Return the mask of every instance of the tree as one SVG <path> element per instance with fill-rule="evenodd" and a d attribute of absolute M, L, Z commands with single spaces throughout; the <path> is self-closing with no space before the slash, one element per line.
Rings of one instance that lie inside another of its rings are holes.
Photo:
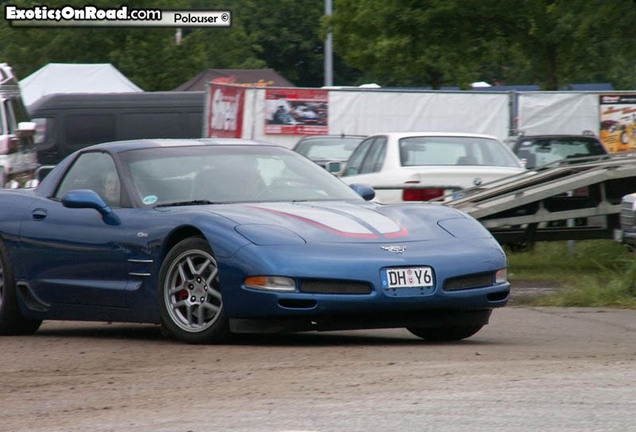
<path fill-rule="evenodd" d="M 10 63 L 19 78 L 23 78 L 49 63 L 111 63 L 136 84 L 145 90 L 171 90 L 207 68 L 243 68 L 266 67 L 266 63 L 256 57 L 251 43 L 240 23 L 228 28 L 194 28 L 179 46 L 175 43 L 175 28 L 12 28 L 4 19 L 0 23 L 0 60 Z M 144 0 L 135 2 L 134 8 L 196 9 L 198 2 L 190 0 L 170 1 L 165 0 L 155 1 Z M 53 0 L 46 3 L 49 8 L 71 5 L 82 6 L 87 2 L 62 0 Z M 95 6 L 108 8 L 119 7 L 122 3 L 117 0 L 101 0 L 92 2 Z M 25 7 L 33 6 L 36 2 L 23 0 L 10 3 Z"/>
<path fill-rule="evenodd" d="M 335 37 L 334 82 L 341 85 L 375 81 L 385 86 L 459 86 L 467 89 L 472 81 L 504 82 L 510 84 L 539 84 L 545 89 L 556 89 L 575 82 L 612 82 L 616 88 L 636 89 L 636 67 L 631 54 L 636 51 L 636 38 L 632 38 L 636 9 L 632 0 L 396 0 L 335 0 L 333 18 L 324 20 L 322 0 L 280 0 L 273 2 L 258 0 L 216 0 L 212 6 L 208 0 L 136 0 L 133 8 L 194 9 L 229 9 L 233 11 L 232 28 L 188 28 L 180 46 L 175 44 L 175 28 L 11 28 L 6 20 L 0 20 L 0 61 L 8 61 L 21 79 L 50 62 L 111 63 L 144 90 L 170 90 L 208 68 L 273 68 L 298 86 L 321 86 L 324 81 L 324 35 L 332 29 Z M 85 5 L 85 0 L 49 0 L 46 6 Z M 94 0 L 93 4 L 100 7 L 120 7 L 120 0 Z M 14 0 L 9 3 L 29 7 L 41 3 L 31 0 Z"/>
<path fill-rule="evenodd" d="M 349 64 L 362 70 L 370 71 L 384 85 L 416 86 L 429 85 L 438 88 L 452 82 L 467 82 L 470 70 L 474 64 L 473 45 L 468 38 L 461 36 L 461 27 L 465 24 L 453 14 L 458 10 L 456 6 L 448 7 L 449 0 L 401 0 L 390 2 L 379 0 L 336 0 L 332 19 L 326 24 L 333 27 L 335 45 Z"/>
<path fill-rule="evenodd" d="M 446 85 L 466 86 L 470 81 L 482 80 L 524 83 L 537 82 L 545 89 L 555 90 L 574 80 L 610 79 L 615 66 L 624 62 L 634 47 L 633 31 L 630 27 L 636 18 L 636 9 L 630 0 L 484 0 L 399 0 L 392 2 L 377 0 L 336 0 L 333 17 L 326 25 L 333 26 L 336 45 L 346 61 L 355 67 L 372 72 L 386 85 L 431 85 L 434 89 Z"/>
<path fill-rule="evenodd" d="M 264 2 L 260 0 L 237 0 L 235 6 L 235 21 L 244 26 L 260 59 L 298 86 L 322 86 L 324 82 L 324 44 L 325 34 L 322 30 L 321 24 L 324 13 L 324 1 L 308 0 L 279 0 L 275 2 Z M 334 57 L 334 82 L 341 84 L 350 84 L 358 79 L 360 72 L 350 68 L 335 52 Z"/>
<path fill-rule="evenodd" d="M 603 0 L 526 0 L 520 2 L 513 0 L 506 0 L 498 2 L 488 2 L 489 9 L 484 10 L 484 3 L 480 3 L 481 9 L 478 13 L 482 20 L 489 14 L 497 19 L 497 23 L 494 27 L 504 38 L 510 46 L 514 47 L 528 59 L 528 68 L 536 82 L 540 83 L 543 89 L 556 90 L 568 84 L 580 82 L 608 81 L 616 60 L 630 53 L 624 47 L 634 47 L 633 30 L 628 30 L 626 24 L 636 19 L 636 10 L 632 2 L 620 0 L 608 2 Z"/>

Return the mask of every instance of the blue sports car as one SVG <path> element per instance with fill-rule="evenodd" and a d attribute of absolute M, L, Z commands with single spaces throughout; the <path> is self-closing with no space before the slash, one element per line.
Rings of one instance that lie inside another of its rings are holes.
<path fill-rule="evenodd" d="M 252 333 L 404 327 L 419 337 L 432 341 L 459 340 L 475 334 L 488 322 L 492 309 L 506 305 L 510 289 L 506 274 L 507 260 L 500 246 L 480 223 L 457 210 L 434 204 L 379 205 L 372 203 L 373 189 L 360 185 L 348 186 L 306 158 L 284 148 L 267 145 L 212 145 L 204 140 L 143 140 L 107 143 L 85 148 L 67 157 L 33 190 L 0 190 L 0 334 L 26 334 L 36 332 L 43 319 L 160 323 L 176 338 L 191 343 L 216 343 L 228 340 L 233 333 Z"/>

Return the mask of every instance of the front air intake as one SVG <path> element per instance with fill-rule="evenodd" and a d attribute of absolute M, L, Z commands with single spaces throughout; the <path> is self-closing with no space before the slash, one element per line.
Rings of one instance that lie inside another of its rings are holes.
<path fill-rule="evenodd" d="M 450 291 L 465 290 L 491 286 L 494 284 L 495 273 L 482 273 L 450 278 L 445 280 L 443 287 L 444 291 Z"/>
<path fill-rule="evenodd" d="M 304 293 L 325 294 L 369 294 L 373 291 L 371 285 L 367 283 L 358 281 L 322 279 L 304 279 L 300 281 L 300 292 Z"/>

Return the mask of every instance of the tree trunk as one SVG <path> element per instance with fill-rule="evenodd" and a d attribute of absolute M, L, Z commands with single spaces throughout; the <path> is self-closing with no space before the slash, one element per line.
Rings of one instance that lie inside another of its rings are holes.
<path fill-rule="evenodd" d="M 558 71 L 558 63 L 557 56 L 558 46 L 553 44 L 549 44 L 546 48 L 545 67 L 545 73 L 544 90 L 559 90 L 559 86 L 560 82 Z"/>
<path fill-rule="evenodd" d="M 433 90 L 439 90 L 442 86 L 444 79 L 444 74 L 438 69 L 434 67 L 427 68 L 428 81 L 429 81 Z"/>

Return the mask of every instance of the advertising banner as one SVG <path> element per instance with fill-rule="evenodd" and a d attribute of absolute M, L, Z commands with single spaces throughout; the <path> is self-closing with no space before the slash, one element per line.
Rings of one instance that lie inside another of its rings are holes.
<path fill-rule="evenodd" d="M 242 129 L 245 100 L 245 87 L 232 85 L 220 84 L 212 82 L 208 88 L 207 101 L 206 137 L 219 137 L 240 138 L 242 134 Z"/>
<path fill-rule="evenodd" d="M 328 91 L 317 89 L 285 89 L 267 88 L 265 97 L 266 101 L 265 134 L 284 135 L 315 135 L 328 133 Z"/>
<path fill-rule="evenodd" d="M 622 151 L 631 150 L 636 148 L 636 95 L 609 95 L 605 94 L 600 96 L 600 136 L 602 141 L 610 153 L 614 153 Z"/>

